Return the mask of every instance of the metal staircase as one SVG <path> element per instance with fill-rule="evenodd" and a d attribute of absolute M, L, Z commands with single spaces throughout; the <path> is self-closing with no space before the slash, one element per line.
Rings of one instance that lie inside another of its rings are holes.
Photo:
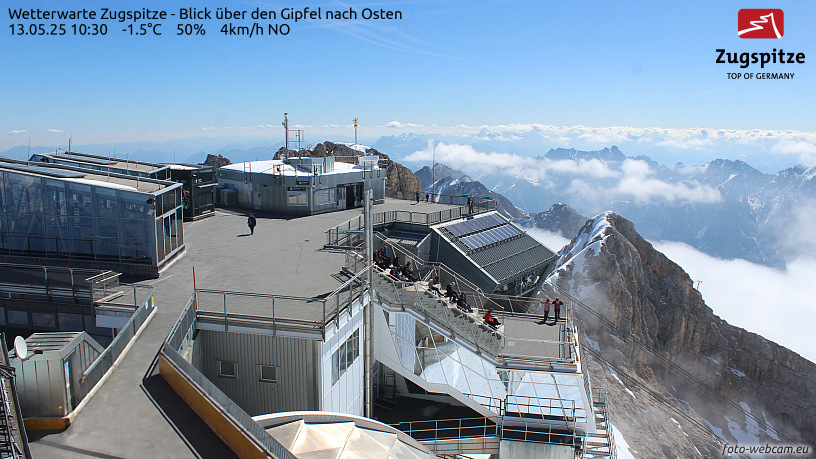
<path fill-rule="evenodd" d="M 616 454 L 614 438 L 607 408 L 605 392 L 597 392 L 595 397 L 593 397 L 593 415 L 595 419 L 596 431 L 587 434 L 585 438 L 583 457 L 588 459 L 615 458 Z"/>

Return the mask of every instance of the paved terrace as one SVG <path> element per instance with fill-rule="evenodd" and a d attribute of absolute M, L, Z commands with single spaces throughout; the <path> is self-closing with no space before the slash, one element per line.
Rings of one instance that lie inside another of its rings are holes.
<path fill-rule="evenodd" d="M 161 345 L 193 291 L 192 271 L 195 266 L 197 287 L 307 297 L 325 296 L 337 288 L 346 278 L 339 275 L 345 259 L 343 254 L 323 251 L 326 230 L 359 215 L 361 208 L 301 218 L 258 213 L 255 234 L 249 237 L 245 211 L 218 209 L 213 217 L 183 224 L 187 253 L 157 279 L 141 282 L 155 287 L 155 299 L 158 310 L 139 336 L 133 340 L 133 346 L 110 377 L 65 431 L 47 434 L 30 432 L 31 450 L 35 457 L 64 458 L 89 457 L 114 458 L 126 457 L 175 458 L 227 458 L 235 456 L 187 406 L 157 374 L 147 374 Z M 397 210 L 431 212 L 451 207 L 439 204 L 386 199 L 386 203 L 374 206 L 374 211 Z"/>

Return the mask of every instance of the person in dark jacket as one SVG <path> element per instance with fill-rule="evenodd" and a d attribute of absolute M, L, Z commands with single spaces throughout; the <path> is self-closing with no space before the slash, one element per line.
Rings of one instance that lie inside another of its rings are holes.
<path fill-rule="evenodd" d="M 250 230 L 250 235 L 254 235 L 254 229 L 256 225 L 256 220 L 255 216 L 251 213 L 250 213 L 247 220 L 247 224 Z"/>
<path fill-rule="evenodd" d="M 467 304 L 466 292 L 461 292 L 458 297 L 457 304 L 458 307 L 463 310 L 469 313 L 472 312 L 472 309 L 468 303 Z"/>
<path fill-rule="evenodd" d="M 456 303 L 458 300 L 458 296 L 455 291 L 453 284 L 454 283 L 449 283 L 446 288 L 445 297 L 449 298 L 452 302 Z"/>
<path fill-rule="evenodd" d="M 555 321 L 556 323 L 559 321 L 560 317 L 561 307 L 563 303 L 561 302 L 559 298 L 556 298 L 553 303 L 555 317 Z"/>

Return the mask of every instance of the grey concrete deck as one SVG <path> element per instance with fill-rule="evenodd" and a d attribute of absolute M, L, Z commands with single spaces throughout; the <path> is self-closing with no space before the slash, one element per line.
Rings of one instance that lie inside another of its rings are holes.
<path fill-rule="evenodd" d="M 359 215 L 360 209 L 296 218 L 258 213 L 255 234 L 251 237 L 245 222 L 248 211 L 218 209 L 215 216 L 194 222 L 184 223 L 184 237 L 188 252 L 157 279 L 141 282 L 155 286 L 155 299 L 158 310 L 109 379 L 78 415 L 71 426 L 63 432 L 45 434 L 32 432 L 31 450 L 35 457 L 64 458 L 74 457 L 183 458 L 187 457 L 222 458 L 233 457 L 232 453 L 167 385 L 158 375 L 148 374 L 159 348 L 193 291 L 193 267 L 195 267 L 197 287 L 307 297 L 317 297 L 330 293 L 345 280 L 339 273 L 344 261 L 344 254 L 322 251 L 326 230 Z M 436 211 L 450 206 L 388 199 L 385 204 L 373 206 L 375 211 L 393 210 Z"/>
<path fill-rule="evenodd" d="M 506 338 L 506 344 L 503 350 L 503 355 L 534 359 L 567 359 L 571 357 L 566 331 L 566 323 L 563 318 L 556 324 L 551 317 L 546 325 L 531 319 L 509 317 L 504 317 L 504 327 L 503 331 Z"/>

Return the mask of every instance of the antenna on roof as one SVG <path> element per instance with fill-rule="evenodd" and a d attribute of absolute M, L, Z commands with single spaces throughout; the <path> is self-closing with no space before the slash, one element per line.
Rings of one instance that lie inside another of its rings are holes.
<path fill-rule="evenodd" d="M 69 144 L 68 153 L 70 154 L 72 151 L 72 146 L 71 148 L 72 140 L 72 136 L 69 136 Z"/>
<path fill-rule="evenodd" d="M 288 158 L 289 148 L 289 133 L 288 135 L 289 130 L 288 113 L 284 113 L 284 120 L 282 124 L 284 126 L 285 132 L 285 144 L 283 158 L 281 159 L 285 160 Z"/>
<path fill-rule="evenodd" d="M 354 124 L 355 136 L 355 145 L 358 144 L 358 140 L 357 133 L 359 120 L 356 116 L 353 120 Z"/>

